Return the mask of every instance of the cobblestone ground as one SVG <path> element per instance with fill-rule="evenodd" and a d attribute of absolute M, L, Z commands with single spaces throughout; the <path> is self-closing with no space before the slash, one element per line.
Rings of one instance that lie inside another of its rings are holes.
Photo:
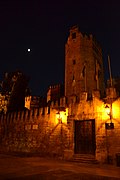
<path fill-rule="evenodd" d="M 0 158 L 0 180 L 9 180 L 11 179 L 16 180 L 20 180 L 20 179 L 24 180 L 28 179 L 33 180 L 33 179 L 48 180 L 61 180 L 59 179 L 66 180 L 72 180 L 74 179 L 79 180 L 77 179 L 84 180 L 109 180 L 120 179 L 120 167 L 111 166 L 105 165 L 103 166 L 99 165 L 83 164 L 70 162 L 66 162 L 61 160 L 57 160 L 45 158 L 37 157 L 25 157 L 6 155 L 2 155 L 1 153 Z"/>

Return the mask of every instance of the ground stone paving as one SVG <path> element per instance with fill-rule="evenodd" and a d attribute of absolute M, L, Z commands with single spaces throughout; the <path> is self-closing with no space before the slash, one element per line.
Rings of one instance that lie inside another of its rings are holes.
<path fill-rule="evenodd" d="M 120 167 L 113 166 L 107 165 L 103 165 L 83 164 L 65 161 L 39 157 L 23 157 L 17 156 L 5 155 L 1 154 L 0 157 L 0 180 L 12 180 L 10 179 L 17 180 L 31 179 L 50 180 L 61 180 L 59 179 L 66 180 L 71 180 L 75 179 L 86 180 L 113 180 L 120 179 Z"/>

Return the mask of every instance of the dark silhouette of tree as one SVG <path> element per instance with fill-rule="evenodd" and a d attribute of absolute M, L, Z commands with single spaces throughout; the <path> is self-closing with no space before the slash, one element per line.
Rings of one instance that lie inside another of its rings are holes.
<path fill-rule="evenodd" d="M 14 71 L 16 72 L 5 73 L 5 76 L 3 81 L 1 85 L 2 85 L 2 94 L 5 95 L 9 95 L 8 111 L 16 111 L 23 110 L 24 108 L 25 99 L 25 95 L 29 95 L 27 94 L 30 93 L 28 86 L 29 80 L 29 79 L 26 75 L 19 71 Z"/>

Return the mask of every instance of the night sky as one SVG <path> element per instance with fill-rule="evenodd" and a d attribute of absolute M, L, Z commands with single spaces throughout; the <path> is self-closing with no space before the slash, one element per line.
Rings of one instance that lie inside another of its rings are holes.
<path fill-rule="evenodd" d="M 1 0 L 0 3 L 0 79 L 2 79 L 4 72 L 9 72 L 17 70 L 21 70 L 24 73 L 31 78 L 29 85 L 32 90 L 32 95 L 42 95 L 47 89 L 49 85 L 53 84 L 64 83 L 64 55 L 65 51 L 64 47 L 68 36 L 70 27 L 74 25 L 78 25 L 81 32 L 88 34 L 93 34 L 101 45 L 103 50 L 103 56 L 105 68 L 105 76 L 106 80 L 109 77 L 108 72 L 107 57 L 108 53 L 110 55 L 112 70 L 113 77 L 120 76 L 120 51 L 119 47 L 120 37 L 120 5 L 119 1 L 107 0 L 98 0 L 94 1 L 90 0 L 69 1 L 65 0 L 57 1 L 53 1 L 49 0 L 48 2 L 44 0 L 34 1 L 11 1 Z M 29 47 L 31 50 L 29 53 L 27 50 Z"/>

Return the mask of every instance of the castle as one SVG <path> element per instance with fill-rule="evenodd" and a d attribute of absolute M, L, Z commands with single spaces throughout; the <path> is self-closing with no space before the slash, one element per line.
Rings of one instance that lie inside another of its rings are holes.
<path fill-rule="evenodd" d="M 52 86 L 48 89 L 46 105 L 42 107 L 34 106 L 34 103 L 31 104 L 31 97 L 29 96 L 25 98 L 25 106 L 28 110 L 3 114 L 2 113 L 0 120 L 0 146 L 1 152 L 25 152 L 38 153 L 42 155 L 56 156 L 60 158 L 69 159 L 90 159 L 94 161 L 114 163 L 116 162 L 116 154 L 120 152 L 120 99 L 116 89 L 112 86 L 105 89 L 104 80 L 104 73 L 103 66 L 102 51 L 100 46 L 92 35 L 84 35 L 80 32 L 78 27 L 74 26 L 70 30 L 69 36 L 65 46 L 65 92 L 61 94 L 61 85 Z"/>

